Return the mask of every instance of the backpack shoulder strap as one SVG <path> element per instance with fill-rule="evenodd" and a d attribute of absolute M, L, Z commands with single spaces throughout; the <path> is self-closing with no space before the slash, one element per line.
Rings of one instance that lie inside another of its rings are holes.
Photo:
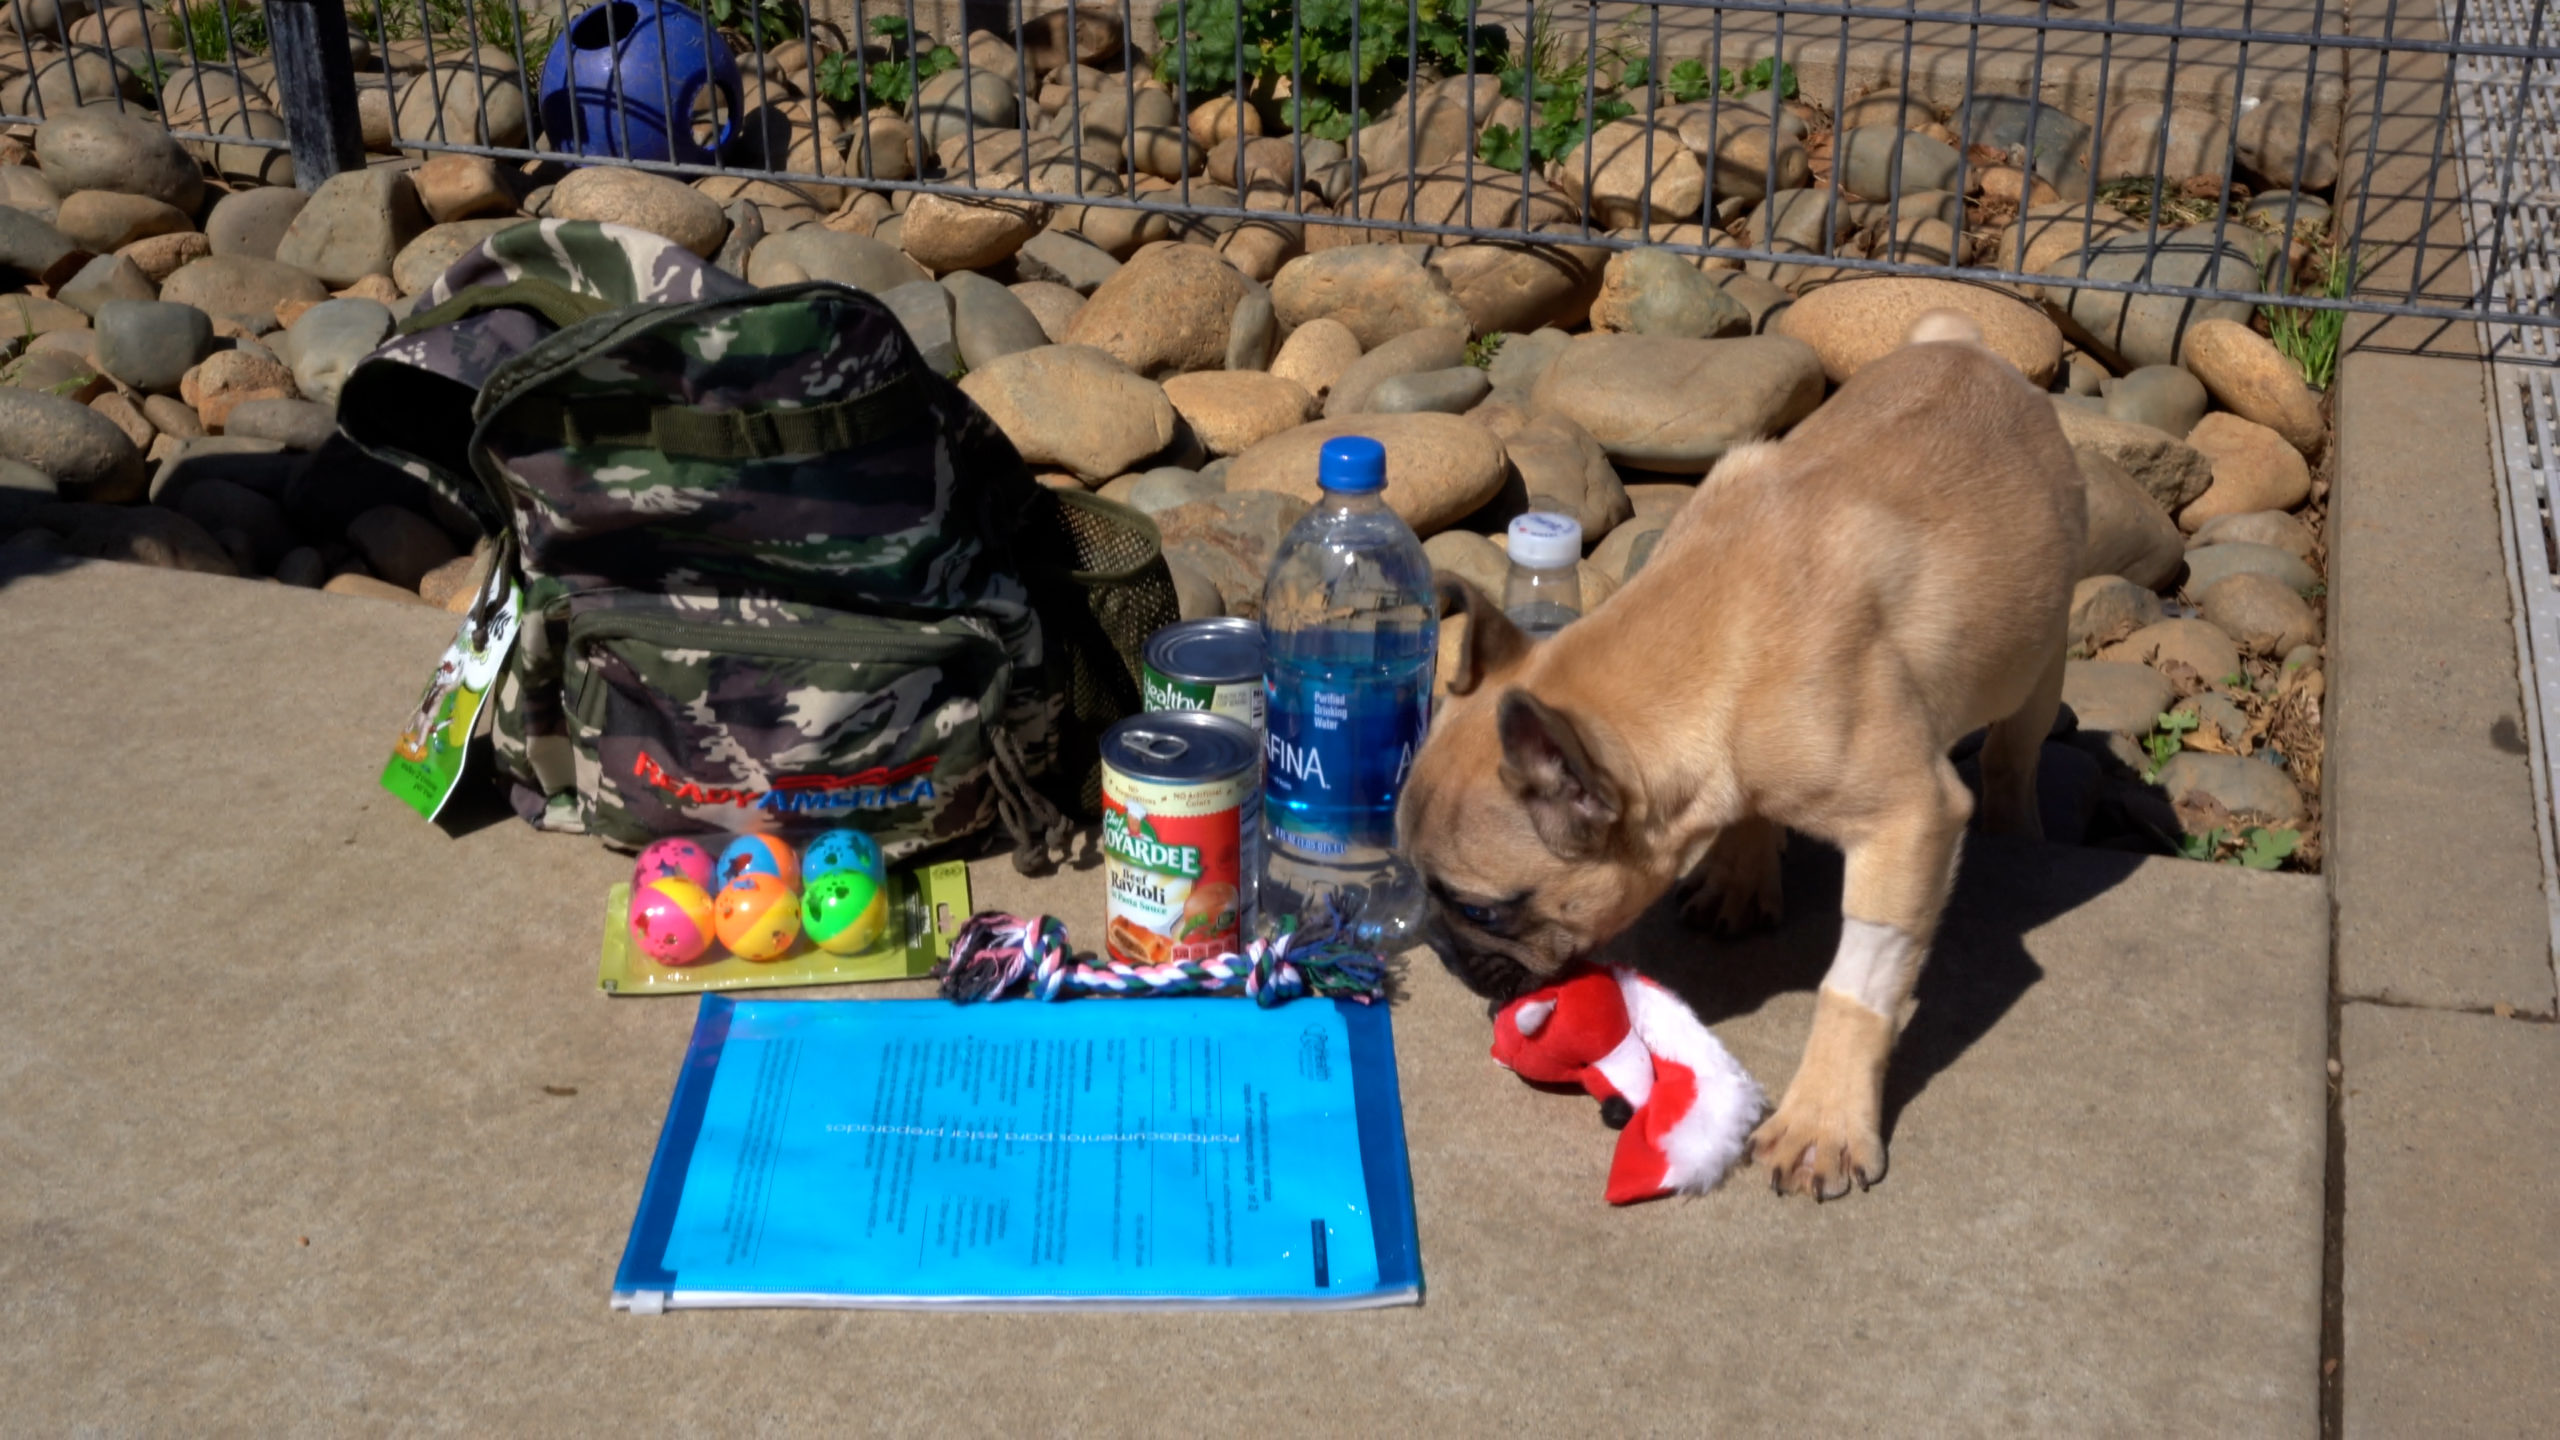
<path fill-rule="evenodd" d="M 486 311 L 509 307 L 529 309 L 549 320 L 553 326 L 564 329 L 597 315 L 620 307 L 608 299 L 573 291 L 554 281 L 536 276 L 522 276 L 502 283 L 473 285 L 432 308 L 415 312 L 399 326 L 398 333 L 404 336 L 446 325 Z"/>
<path fill-rule="evenodd" d="M 796 407 L 715 411 L 624 396 L 556 396 L 537 392 L 518 397 L 508 406 L 506 424 L 511 431 L 567 446 L 630 445 L 694 460 L 766 460 L 784 455 L 832 453 L 900 436 L 918 424 L 917 396 L 909 374 L 899 374 L 871 391 L 837 400 Z"/>

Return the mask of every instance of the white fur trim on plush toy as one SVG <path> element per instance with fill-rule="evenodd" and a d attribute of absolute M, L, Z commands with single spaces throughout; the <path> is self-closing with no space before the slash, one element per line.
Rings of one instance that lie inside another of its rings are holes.
<path fill-rule="evenodd" d="M 1696 1076 L 1696 1104 L 1661 1129 L 1659 1137 L 1667 1161 L 1666 1188 L 1673 1194 L 1702 1194 L 1714 1188 L 1741 1157 L 1750 1133 L 1767 1107 L 1762 1090 L 1684 1001 L 1626 968 L 1613 970 L 1625 999 L 1632 1028 L 1631 1037 L 1656 1059 L 1684 1066 Z"/>
<path fill-rule="evenodd" d="M 1633 1107 L 1641 1108 L 1650 1101 L 1655 1081 L 1654 1058 L 1636 1030 L 1632 1029 L 1612 1051 L 1595 1062 L 1593 1068 Z"/>

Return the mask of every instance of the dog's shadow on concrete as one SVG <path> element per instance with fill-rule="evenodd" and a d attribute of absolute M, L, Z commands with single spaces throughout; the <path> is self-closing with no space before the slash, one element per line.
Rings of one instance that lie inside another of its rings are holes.
<path fill-rule="evenodd" d="M 2044 974 L 2024 944 L 2028 932 L 2124 881 L 2143 857 L 2108 851 L 1973 837 L 1967 845 L 1954 892 L 1887 1072 L 1884 1125 L 1888 1143 L 1903 1108 L 1999 1023 Z M 1783 860 L 1786 919 L 1775 928 L 1739 938 L 1718 937 L 1688 925 L 1673 898 L 1657 905 L 1599 958 L 1633 965 L 1680 993 L 1709 1025 L 1756 1012 L 1777 995 L 1817 988 L 1838 941 L 1843 865 L 1838 850 L 1802 835 L 1791 835 Z M 1793 1073 L 1759 1075 L 1773 1103 Z"/>

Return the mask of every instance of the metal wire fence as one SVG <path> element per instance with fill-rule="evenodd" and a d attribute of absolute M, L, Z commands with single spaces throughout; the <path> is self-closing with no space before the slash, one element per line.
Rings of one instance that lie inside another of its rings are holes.
<path fill-rule="evenodd" d="M 2502 166 L 2461 161 L 2460 108 L 2503 110 L 2510 130 L 2540 123 L 2555 55 L 2542 0 L 2473 13 L 2471 0 L 2350 6 L 2338 0 L 1983 0 L 1933 7 L 1757 0 L 1550 4 L 1534 0 L 1196 0 L 1058 8 L 1026 0 L 605 0 L 265 0 L 8 0 L 0 46 L 0 126 L 101 102 L 154 112 L 228 181 L 303 184 L 391 153 L 465 152 L 527 164 L 529 186 L 571 162 L 637 165 L 774 207 L 776 223 L 857 214 L 872 229 L 921 194 L 1012 208 L 1123 254 L 1152 238 L 1197 238 L 1266 273 L 1300 251 L 1381 238 L 1523 249 L 1594 283 L 1606 251 L 1651 244 L 1793 287 L 1861 273 L 1920 274 L 2034 288 L 2067 317 L 2125 327 L 2136 296 L 2186 301 L 2179 318 L 2281 305 L 2297 326 L 2346 310 L 2542 328 L 2555 322 L 2542 272 L 2550 196 Z"/>

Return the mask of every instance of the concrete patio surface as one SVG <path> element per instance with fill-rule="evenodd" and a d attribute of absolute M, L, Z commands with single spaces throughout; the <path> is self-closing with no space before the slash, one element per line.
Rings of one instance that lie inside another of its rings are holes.
<path fill-rule="evenodd" d="M 2338 478 L 2331 519 L 2331 704 L 2325 818 L 2335 928 L 2339 1149 L 2332 1159 L 2334 1412 L 2340 1436 L 2544 1435 L 2556 1391 L 2549 1356 L 2560 1352 L 2560 1277 L 2552 1241 L 2560 1231 L 2560 1143 L 2549 1117 L 2560 1087 L 2551 931 L 2489 442 L 2478 361 L 2379 352 L 2347 356 L 2339 394 Z"/>
<path fill-rule="evenodd" d="M 2552 920 L 2518 660 L 2495 429 L 2475 325 L 2359 316 L 2349 322 L 2336 395 L 2337 440 L 2330 522 L 2329 743 L 2324 811 L 2336 952 L 2336 1122 L 2331 1163 L 2330 1433 L 2351 1437 L 2544 1435 L 2559 1389 L 2549 1358 L 2560 1346 L 2560 1178 L 2550 1117 L 2560 1086 Z M 2404 54 L 2387 71 L 2361 56 L 2354 105 L 2375 142 L 2341 191 L 2341 212 L 2362 216 L 2365 294 L 2388 299 L 2469 295 L 2475 282 L 2459 203 L 2466 177 L 2437 147 L 2446 88 L 2441 60 Z M 2396 33 L 2420 41 L 2443 37 L 2435 14 L 2401 9 Z"/>
<path fill-rule="evenodd" d="M 2485 1010 L 2498 1002 L 2540 1016 L 2554 1009 L 2550 916 L 2540 889 L 2543 863 L 2527 745 L 2480 366 L 2475 360 L 2378 354 L 2348 356 L 2338 414 L 2341 474 L 2330 523 L 2332 679 L 2328 831 L 2330 872 L 2342 898 L 2337 918 L 2338 986 L 2343 997 Z"/>
<path fill-rule="evenodd" d="M 372 781 L 453 622 L 434 610 L 112 564 L 0 569 L 0 736 L 12 744 L 0 839 L 14 866 L 0 1016 L 0 1434 L 709 1431 L 947 1433 L 1728 1433 L 2459 1436 L 2548 1434 L 2560 1343 L 2560 1008 L 2476 334 L 2468 324 L 2356 319 L 2339 377 L 2331 507 L 2325 875 L 2287 877 L 2055 847 L 1976 844 L 1891 1076 L 1892 1174 L 1876 1191 L 1827 1207 L 1773 1200 L 1745 1176 L 1704 1201 L 1612 1211 L 1599 1198 L 1611 1141 L 1585 1100 L 1534 1093 L 1489 1065 L 1483 1009 L 1421 957 L 1395 1014 L 1428 1297 L 1420 1308 L 1345 1315 L 955 1316 L 772 1311 L 617 1316 L 606 1299 L 695 1008 L 687 999 L 607 999 L 593 987 L 599 899 L 626 863 L 588 840 L 538 835 L 487 809 L 449 833 L 416 821 Z M 2301 97 L 2348 140 L 2338 213 L 2356 228 L 2372 296 L 2467 295 L 2460 171 L 2436 147 L 2445 77 L 2427 55 L 2373 56 L 2188 41 L 2173 81 L 2156 42 L 2052 33 L 2044 98 L 2067 105 Z M 1777 935 L 1719 947 L 1654 914 L 1621 947 L 1686 992 L 1767 1088 L 1786 1083 L 1837 924 L 1838 860 L 1801 844 L 1788 858 L 1791 923 Z M 1900 74 L 1903 24 L 1886 13 L 1786 32 L 1812 98 Z M 1056 912 L 1085 938 L 1101 927 L 1093 872 L 1026 882 L 1000 860 L 974 866 L 982 904 Z M 2027 90 L 2034 34 L 1988 26 L 1969 62 L 1983 89 Z M 1957 94 L 1971 35 L 1916 26 L 1914 82 L 1936 100 Z M 2291 1 L 2244 12 L 2265 30 L 2345 27 L 2340 9 Z M 1667 54 L 1707 48 L 1707 12 L 1665 12 Z M 1720 42 L 1736 67 L 1774 27 L 1733 11 Z M 2440 39 L 2431 9 L 2401 9 L 2391 34 Z M 2190 4 L 2186 25 L 2240 24 L 2241 5 Z M 895 986 L 803 993 L 852 1002 L 922 993 Z"/>
<path fill-rule="evenodd" d="M 587 840 L 537 835 L 508 819 L 450 838 L 373 788 L 384 750 L 451 628 L 430 610 L 111 564 L 0 576 L 0 727 L 18 757 L 0 815 L 12 952 L 0 1014 L 0 1364 L 9 1429 L 296 1433 L 384 1429 L 1202 1433 L 1767 1432 L 2303 1435 L 2317 1428 L 2328 947 L 2321 881 L 2059 848 L 1977 845 L 1893 1076 L 1892 1175 L 1872 1193 L 1818 1209 L 1739 1182 L 1700 1202 L 1612 1211 L 1599 1195 L 1610 1141 L 1587 1101 L 1532 1092 L 1489 1064 L 1483 1010 L 1425 959 L 1395 1015 L 1428 1294 L 1423 1307 L 1338 1316 L 972 1316 L 767 1312 L 613 1315 L 605 1300 L 694 1009 L 686 1000 L 608 999 L 593 989 L 598 900 L 623 863 Z M 1720 954 L 1658 916 L 1626 943 L 1687 987 L 1764 1085 L 1784 1085 L 1836 923 L 1837 861 L 1798 846 L 1787 929 Z M 985 903 L 1048 909 L 1095 934 L 1100 888 L 1090 871 L 1023 883 L 1000 861 L 977 867 Z"/>
<path fill-rule="evenodd" d="M 2551 1432 L 2552 1358 L 2560 1352 L 2560 1259 L 2551 1242 L 2560 1203 L 2560 1147 L 2549 1107 L 2560 1090 L 2560 1037 L 2551 1026 L 2486 1015 L 2357 1004 L 2342 1016 L 2343 1120 L 2350 1136 L 2345 1157 L 2344 1397 L 2341 1434 L 2537 1437 Z"/>

